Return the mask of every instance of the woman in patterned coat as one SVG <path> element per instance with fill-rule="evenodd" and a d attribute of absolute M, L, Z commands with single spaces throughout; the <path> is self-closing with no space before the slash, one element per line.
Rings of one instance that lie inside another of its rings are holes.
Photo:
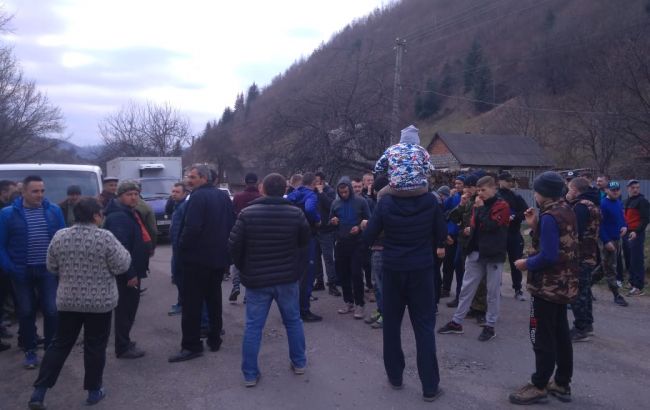
<path fill-rule="evenodd" d="M 107 344 L 110 332 L 112 312 L 118 302 L 118 294 L 115 276 L 126 272 L 130 266 L 131 258 L 129 253 L 109 231 L 99 228 L 103 219 L 102 208 L 96 198 L 85 197 L 81 199 L 74 207 L 75 226 L 58 231 L 51 241 L 47 256 L 47 269 L 59 277 L 56 301 L 59 317 L 57 332 L 52 344 L 45 354 L 29 405 L 29 409 L 45 409 L 44 399 L 47 389 L 54 386 L 65 361 L 77 339 L 82 327 L 84 328 L 84 364 L 85 370 L 84 389 L 88 391 L 87 404 L 92 405 L 100 401 L 105 395 L 102 385 L 102 380 Z"/>

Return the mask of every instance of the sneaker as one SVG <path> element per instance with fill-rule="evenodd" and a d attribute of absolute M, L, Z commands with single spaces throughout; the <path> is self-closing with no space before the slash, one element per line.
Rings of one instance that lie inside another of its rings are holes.
<path fill-rule="evenodd" d="M 589 334 L 586 332 L 577 328 L 573 327 L 570 331 L 570 334 L 572 342 L 585 342 L 590 340 Z"/>
<path fill-rule="evenodd" d="M 354 305 L 350 303 L 346 303 L 343 308 L 338 309 L 338 313 L 341 314 L 346 314 L 354 312 Z"/>
<path fill-rule="evenodd" d="M 525 301 L 527 300 L 523 293 L 523 291 L 519 290 L 518 289 L 515 293 L 515 299 L 519 301 Z"/>
<path fill-rule="evenodd" d="M 174 306 L 173 304 L 168 312 L 169 317 L 170 316 L 173 316 L 182 314 L 182 306 L 175 304 Z"/>
<path fill-rule="evenodd" d="M 371 324 L 371 328 L 376 329 L 383 329 L 383 318 L 381 315 L 375 322 Z"/>
<path fill-rule="evenodd" d="M 244 382 L 244 386 L 248 388 L 251 388 L 256 386 L 259 381 L 261 377 L 261 374 L 258 374 L 256 378 L 252 380 L 245 380 Z"/>
<path fill-rule="evenodd" d="M 318 322 L 322 321 L 323 318 L 320 316 L 315 314 L 310 311 L 309 311 L 305 313 L 301 313 L 301 318 L 303 322 Z"/>
<path fill-rule="evenodd" d="M 624 307 L 628 306 L 628 302 L 619 294 L 617 294 L 614 298 L 614 303 L 622 307 Z"/>
<path fill-rule="evenodd" d="M 238 297 L 240 293 L 240 289 L 238 288 L 233 287 L 229 297 L 229 302 L 232 304 L 236 304 L 237 302 Z"/>
<path fill-rule="evenodd" d="M 441 334 L 460 334 L 464 333 L 462 325 L 456 323 L 452 321 L 450 321 L 442 327 L 438 329 L 438 333 Z"/>
<path fill-rule="evenodd" d="M 628 297 L 641 296 L 642 296 L 645 294 L 644 290 L 633 287 L 627 294 Z"/>
<path fill-rule="evenodd" d="M 444 290 L 444 288 L 441 292 L 440 298 L 445 298 L 450 297 L 450 291 L 448 290 Z"/>
<path fill-rule="evenodd" d="M 490 326 L 485 326 L 479 336 L 478 340 L 481 341 L 488 341 L 494 338 L 495 338 L 496 334 L 494 328 Z"/>
<path fill-rule="evenodd" d="M 616 285 L 618 288 L 622 288 L 623 286 L 623 285 L 622 281 L 618 280 L 616 281 Z"/>
<path fill-rule="evenodd" d="M 527 405 L 537 403 L 545 403 L 548 401 L 548 397 L 546 389 L 539 389 L 531 383 L 527 384 L 515 392 L 509 395 L 509 401 L 514 404 Z"/>
<path fill-rule="evenodd" d="M 398 382 L 391 381 L 389 378 L 388 382 L 391 388 L 395 390 L 402 390 L 404 387 L 404 385 L 402 381 Z"/>
<path fill-rule="evenodd" d="M 316 297 L 312 295 L 310 295 L 310 302 L 313 302 L 318 300 L 318 297 Z"/>
<path fill-rule="evenodd" d="M 341 297 L 341 292 L 338 290 L 336 286 L 329 286 L 329 292 L 328 290 L 329 295 L 337 297 Z"/>
<path fill-rule="evenodd" d="M 321 281 L 317 281 L 314 285 L 312 289 L 314 291 L 321 291 L 325 290 L 325 286 L 323 282 Z"/>
<path fill-rule="evenodd" d="M 594 334 L 594 330 L 593 325 L 587 325 L 583 331 L 585 333 L 589 336 L 593 336 Z"/>
<path fill-rule="evenodd" d="M 297 375 L 304 375 L 306 371 L 306 367 L 299 367 L 295 366 L 293 362 L 291 362 L 290 365 L 291 370 Z"/>
<path fill-rule="evenodd" d="M 86 404 L 89 405 L 94 405 L 98 403 L 107 396 L 103 388 L 101 388 L 97 390 L 89 390 L 88 392 L 88 396 L 86 400 Z"/>
<path fill-rule="evenodd" d="M 375 322 L 381 315 L 378 310 L 375 310 L 363 321 L 367 324 L 371 324 Z"/>
<path fill-rule="evenodd" d="M 34 410 L 45 410 L 46 406 L 44 402 L 45 395 L 48 389 L 44 387 L 35 387 L 28 403 L 29 409 Z"/>
<path fill-rule="evenodd" d="M 365 316 L 365 308 L 364 306 L 356 305 L 354 309 L 354 313 L 353 317 L 358 320 L 363 319 Z"/>
<path fill-rule="evenodd" d="M 37 368 L 39 364 L 39 360 L 37 355 L 35 351 L 34 350 L 30 350 L 30 351 L 25 352 L 25 358 L 23 363 L 23 367 L 30 370 L 35 369 Z"/>
<path fill-rule="evenodd" d="M 442 389 L 438 388 L 438 390 L 434 393 L 433 394 L 427 393 L 423 393 L 423 400 L 427 402 L 432 402 L 439 398 L 442 395 L 443 391 Z"/>
<path fill-rule="evenodd" d="M 483 314 L 481 314 L 476 317 L 476 323 L 481 327 L 485 327 L 486 325 L 486 316 Z"/>
<path fill-rule="evenodd" d="M 115 355 L 120 359 L 135 359 L 143 357 L 146 353 L 144 351 L 139 349 L 132 345 L 129 349 L 124 352 L 119 354 L 120 355 Z"/>
<path fill-rule="evenodd" d="M 458 299 L 455 299 L 445 305 L 450 308 L 454 308 L 458 307 Z"/>
<path fill-rule="evenodd" d="M 547 384 L 547 390 L 549 394 L 555 397 L 559 400 L 566 403 L 571 402 L 571 390 L 570 386 L 561 386 L 557 384 L 553 379 Z"/>

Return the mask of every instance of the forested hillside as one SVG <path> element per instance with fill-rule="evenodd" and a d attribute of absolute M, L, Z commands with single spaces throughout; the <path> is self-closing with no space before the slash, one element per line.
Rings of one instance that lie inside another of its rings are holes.
<path fill-rule="evenodd" d="M 221 174 L 246 169 L 287 171 L 322 169 L 334 178 L 342 172 L 367 170 L 390 141 L 396 37 L 406 42 L 402 64 L 398 128 L 414 122 L 422 131 L 424 146 L 435 130 L 530 135 L 546 148 L 558 167 L 589 167 L 623 176 L 647 174 L 650 170 L 647 161 L 650 156 L 650 0 L 403 0 L 348 25 L 305 59 L 298 61 L 261 90 L 254 84 L 206 128 L 189 153 L 191 159 L 216 162 Z"/>

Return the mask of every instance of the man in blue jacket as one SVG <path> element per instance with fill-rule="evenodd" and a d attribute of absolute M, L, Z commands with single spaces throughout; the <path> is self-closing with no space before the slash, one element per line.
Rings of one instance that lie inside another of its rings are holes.
<path fill-rule="evenodd" d="M 400 197 L 386 195 L 380 199 L 363 235 L 363 239 L 368 247 L 378 239 L 382 231 L 385 235 L 383 242 L 383 313 L 384 363 L 389 383 L 395 390 L 403 387 L 404 356 L 401 346 L 401 325 L 404 312 L 407 305 L 416 339 L 418 373 L 420 377 L 425 401 L 433 401 L 440 395 L 438 366 L 436 354 L 434 327 L 435 327 L 434 252 L 440 258 L 444 257 L 447 232 L 443 214 L 434 196 L 428 192 L 416 197 Z"/>
<path fill-rule="evenodd" d="M 231 264 L 227 247 L 229 235 L 236 219 L 232 202 L 227 194 L 214 186 L 214 175 L 206 165 L 196 165 L 191 167 L 187 177 L 187 184 L 192 192 L 185 207 L 185 215 L 180 235 L 178 256 L 183 267 L 183 298 L 181 351 L 169 358 L 169 362 L 178 362 L 193 359 L 203 355 L 203 344 L 201 340 L 201 315 L 203 303 L 207 305 L 209 324 L 207 343 L 211 352 L 219 351 L 222 341 L 221 336 L 222 324 L 222 293 L 221 284 L 225 273 Z"/>
<path fill-rule="evenodd" d="M 35 369 L 39 363 L 36 351 L 36 292 L 39 295 L 44 322 L 45 349 L 49 346 L 55 332 L 57 324 L 56 293 L 57 287 L 56 277 L 46 269 L 46 255 L 49 244 L 56 231 L 65 228 L 65 221 L 59 207 L 44 198 L 45 188 L 43 180 L 38 176 L 27 176 L 23 182 L 23 196 L 15 199 L 13 203 L 0 211 L 0 267 L 4 272 L 8 272 L 13 282 L 19 319 L 19 332 L 25 353 L 24 368 Z"/>
<path fill-rule="evenodd" d="M 302 265 L 306 272 L 301 276 L 300 291 L 300 303 L 301 317 L 304 322 L 317 322 L 322 320 L 322 317 L 311 312 L 310 307 L 310 299 L 312 291 L 316 266 L 316 231 L 321 225 L 321 217 L 319 209 L 318 197 L 315 192 L 317 180 L 314 173 L 308 172 L 303 175 L 302 181 L 302 185 L 289 194 L 286 198 L 295 205 L 302 209 L 311 229 L 311 237 L 307 247 L 303 249 Z"/>
<path fill-rule="evenodd" d="M 627 232 L 627 228 L 624 216 L 623 205 L 620 199 L 621 194 L 620 189 L 620 184 L 615 181 L 610 181 L 606 190 L 607 196 L 601 200 L 601 209 L 602 217 L 599 233 L 602 244 L 602 262 L 599 270 L 594 273 L 593 282 L 596 283 L 605 275 L 608 286 L 614 297 L 614 302 L 618 305 L 624 307 L 628 305 L 627 301 L 619 293 L 616 281 L 617 264 L 621 251 L 621 241 Z"/>

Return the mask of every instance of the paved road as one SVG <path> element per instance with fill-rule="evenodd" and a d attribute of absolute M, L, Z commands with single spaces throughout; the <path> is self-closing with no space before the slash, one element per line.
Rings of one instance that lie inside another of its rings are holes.
<path fill-rule="evenodd" d="M 508 393 L 528 380 L 533 367 L 533 355 L 527 333 L 529 303 L 514 301 L 508 278 L 504 274 L 502 313 L 496 339 L 484 344 L 477 340 L 481 328 L 468 322 L 465 335 L 442 335 L 437 338 L 438 351 L 444 395 L 434 404 L 422 402 L 415 364 L 414 340 L 408 318 L 404 323 L 404 345 L 407 362 L 404 391 L 394 391 L 386 385 L 381 353 L 382 345 L 381 332 L 349 317 L 339 317 L 336 312 L 340 299 L 316 292 L 320 299 L 313 304 L 313 311 L 326 317 L 323 323 L 305 324 L 309 366 L 306 376 L 294 376 L 289 369 L 286 337 L 277 308 L 273 308 L 266 326 L 260 360 L 262 378 L 259 385 L 252 389 L 243 388 L 240 367 L 241 342 L 243 333 L 244 305 L 224 305 L 224 322 L 227 333 L 221 351 L 187 363 L 167 364 L 167 357 L 180 346 L 180 317 L 167 317 L 166 311 L 174 300 L 175 288 L 170 284 L 168 263 L 171 251 L 165 246 L 159 248 L 152 262 L 152 274 L 145 284 L 148 290 L 142 299 L 133 335 L 139 346 L 147 351 L 147 357 L 134 361 L 115 360 L 110 343 L 104 381 L 108 396 L 98 409 L 321 409 L 419 409 L 435 407 L 449 409 L 501 409 L 514 407 L 507 402 Z M 598 289 L 595 306 L 596 336 L 593 342 L 575 345 L 574 403 L 568 406 L 551 399 L 546 408 L 647 409 L 650 399 L 650 329 L 649 325 L 650 297 L 634 298 L 627 309 L 613 305 L 604 289 Z M 22 354 L 15 348 L 0 354 L 0 410 L 25 408 L 37 372 L 21 369 Z M 47 395 L 49 409 L 69 409 L 84 408 L 82 349 L 78 346 L 72 352 L 57 384 Z M 442 304 L 439 322 L 448 321 L 453 312 Z M 225 281 L 224 296 L 230 291 L 230 283 Z"/>

